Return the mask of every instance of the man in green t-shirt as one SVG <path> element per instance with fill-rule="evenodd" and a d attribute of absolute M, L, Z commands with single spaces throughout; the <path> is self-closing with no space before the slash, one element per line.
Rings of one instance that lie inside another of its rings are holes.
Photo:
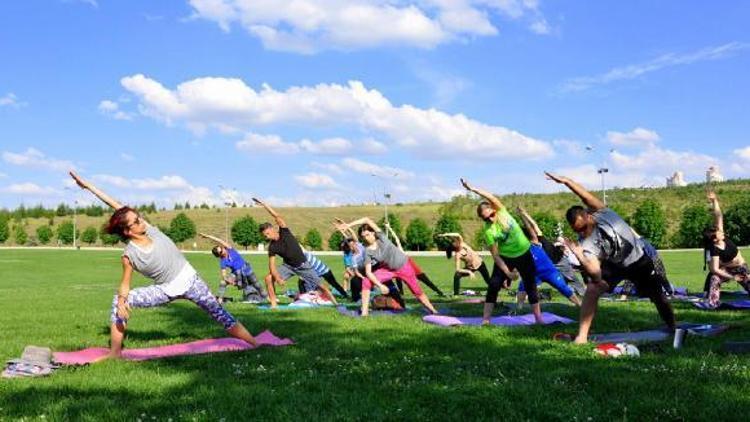
<path fill-rule="evenodd" d="M 479 195 L 485 199 L 477 206 L 477 214 L 484 222 L 484 239 L 490 245 L 494 264 L 492 275 L 488 283 L 488 288 L 485 301 L 483 317 L 483 323 L 488 324 L 497 299 L 498 293 L 502 286 L 508 287 L 513 278 L 512 271 L 516 268 L 520 274 L 526 290 L 533 314 L 537 323 L 543 323 L 536 282 L 536 267 L 530 249 L 530 243 L 517 222 L 510 214 L 500 200 L 489 192 L 473 187 L 462 178 L 461 183 L 466 189 Z"/>

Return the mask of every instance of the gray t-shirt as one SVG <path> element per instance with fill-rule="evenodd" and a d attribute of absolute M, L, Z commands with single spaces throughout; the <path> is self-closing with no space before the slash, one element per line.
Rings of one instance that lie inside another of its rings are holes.
<path fill-rule="evenodd" d="M 128 243 L 123 253 L 130 261 L 134 269 L 143 275 L 151 279 L 157 284 L 165 284 L 176 280 L 188 263 L 186 259 L 176 246 L 172 240 L 154 226 L 147 224 L 146 233 L 152 241 L 152 244 L 147 248 L 140 247 L 131 242 Z"/>
<path fill-rule="evenodd" d="M 365 248 L 365 265 L 379 263 L 393 270 L 397 270 L 406 265 L 408 259 L 406 255 L 400 250 L 389 240 L 385 234 L 381 232 L 377 232 L 376 235 L 377 248 L 373 250 L 369 248 Z"/>
<path fill-rule="evenodd" d="M 644 252 L 640 242 L 631 228 L 619 215 L 608 207 L 592 213 L 596 223 L 594 230 L 589 237 L 582 239 L 581 244 L 585 254 L 594 256 L 600 260 L 621 267 L 626 267 L 636 262 L 643 256 Z"/>

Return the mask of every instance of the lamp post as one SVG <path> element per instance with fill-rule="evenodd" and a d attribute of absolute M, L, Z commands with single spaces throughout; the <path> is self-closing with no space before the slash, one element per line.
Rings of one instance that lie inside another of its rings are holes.
<path fill-rule="evenodd" d="M 74 250 L 78 248 L 76 248 L 77 238 L 76 234 L 77 222 L 77 209 L 78 203 L 77 199 L 74 198 L 73 215 L 73 246 Z M 71 190 L 69 191 L 75 192 L 73 188 L 69 187 L 65 187 L 64 189 L 67 190 Z"/>
<path fill-rule="evenodd" d="M 225 211 L 225 237 L 226 241 L 230 241 L 229 234 L 229 225 L 228 214 L 229 208 L 236 202 L 232 194 L 233 190 L 234 191 L 233 187 L 228 189 L 222 185 L 218 185 L 222 192 L 227 191 L 227 195 L 224 199 Z"/>
<path fill-rule="evenodd" d="M 586 146 L 586 150 L 591 152 L 598 156 L 600 163 L 601 163 L 597 169 L 597 172 L 600 176 L 602 196 L 603 203 L 607 206 L 607 193 L 606 189 L 605 176 L 610 170 L 606 167 L 606 158 L 597 154 L 597 150 L 592 146 Z M 616 150 L 612 149 L 609 149 L 608 153 L 612 153 Z"/>
<path fill-rule="evenodd" d="M 385 177 L 379 174 L 371 173 L 371 176 L 378 178 L 381 180 L 383 186 L 384 208 L 384 214 L 385 222 L 389 223 L 388 216 L 388 203 L 392 196 L 388 191 Z M 398 172 L 394 172 L 392 175 L 388 175 L 394 178 L 398 176 Z"/>

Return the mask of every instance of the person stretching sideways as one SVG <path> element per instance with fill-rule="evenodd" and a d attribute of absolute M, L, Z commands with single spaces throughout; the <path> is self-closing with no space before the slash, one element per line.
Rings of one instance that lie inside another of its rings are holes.
<path fill-rule="evenodd" d="M 266 240 L 270 242 L 268 247 L 269 265 L 269 274 L 264 278 L 271 307 L 275 309 L 278 305 L 277 297 L 275 292 L 274 283 L 285 284 L 286 280 L 296 274 L 301 280 L 306 292 L 318 291 L 322 297 L 329 300 L 335 304 L 338 304 L 330 291 L 320 282 L 320 278 L 306 258 L 300 244 L 287 225 L 283 217 L 268 205 L 257 198 L 252 198 L 254 202 L 265 209 L 274 219 L 279 229 L 267 222 L 260 225 L 259 230 Z M 280 256 L 283 261 L 280 265 L 276 265 L 276 256 Z"/>
<path fill-rule="evenodd" d="M 587 207 L 573 206 L 566 212 L 566 218 L 574 232 L 578 234 L 580 243 L 566 240 L 566 244 L 580 262 L 583 270 L 588 275 L 589 281 L 581 308 L 579 330 L 574 343 L 583 344 L 588 341 L 588 334 L 596 313 L 599 297 L 615 287 L 608 284 L 611 279 L 628 279 L 634 283 L 639 294 L 650 299 L 669 329 L 674 330 L 676 326 L 675 317 L 671 306 L 663 292 L 661 286 L 665 283 L 662 276 L 655 271 L 653 261 L 645 252 L 632 229 L 619 215 L 609 208 L 599 199 L 573 180 L 566 177 L 545 173 L 548 179 L 564 185 L 577 195 Z"/>
<path fill-rule="evenodd" d="M 366 317 L 369 313 L 370 290 L 373 284 L 378 287 L 383 295 L 390 294 L 389 289 L 385 284 L 395 277 L 404 281 L 417 299 L 433 314 L 437 313 L 426 294 L 421 289 L 413 267 L 407 256 L 393 244 L 372 219 L 365 217 L 347 224 L 345 223 L 337 225 L 338 230 L 343 231 L 353 226 L 360 225 L 358 231 L 359 237 L 363 240 L 365 247 L 365 278 L 362 284 L 362 294 L 361 315 Z M 374 265 L 378 265 L 378 269 L 373 271 Z"/>
<path fill-rule="evenodd" d="M 477 208 L 477 214 L 484 222 L 484 234 L 486 243 L 491 247 L 492 256 L 495 263 L 489 283 L 485 301 L 483 316 L 483 324 L 488 324 L 501 287 L 509 287 L 511 281 L 515 278 L 511 271 L 517 269 L 523 281 L 536 323 L 543 324 L 536 281 L 537 270 L 531 250 L 531 244 L 516 221 L 497 197 L 487 191 L 473 187 L 466 180 L 460 179 L 464 188 L 484 198 Z"/>
<path fill-rule="evenodd" d="M 255 346 L 256 341 L 246 328 L 227 311 L 222 306 L 212 294 L 206 284 L 169 237 L 143 219 L 136 210 L 123 205 L 71 171 L 70 175 L 81 188 L 89 191 L 116 211 L 110 218 L 106 228 L 107 233 L 119 236 L 126 244 L 121 260 L 123 271 L 117 294 L 113 298 L 110 316 L 110 353 L 104 358 L 120 358 L 126 329 L 132 308 L 142 308 L 159 306 L 180 299 L 191 300 L 225 328 L 228 334 Z M 133 270 L 154 281 L 153 285 L 131 289 L 130 287 Z"/>

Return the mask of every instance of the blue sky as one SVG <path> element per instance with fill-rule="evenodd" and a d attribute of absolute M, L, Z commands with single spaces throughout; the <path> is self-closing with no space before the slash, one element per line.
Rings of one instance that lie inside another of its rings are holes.
<path fill-rule="evenodd" d="M 608 184 L 620 186 L 660 186 L 674 171 L 682 171 L 688 181 L 702 181 L 706 168 L 717 164 L 726 178 L 750 177 L 750 3 L 743 1 L 617 1 L 575 2 L 540 0 L 256 0 L 173 0 L 169 1 L 39 0 L 0 2 L 0 207 L 90 200 L 86 195 L 72 190 L 64 172 L 71 167 L 127 202 L 169 204 L 181 202 L 220 204 L 228 198 L 244 203 L 254 194 L 280 205 L 332 205 L 370 201 L 385 189 L 398 201 L 442 200 L 460 192 L 459 176 L 498 192 L 548 192 L 560 189 L 542 176 L 545 169 L 561 172 L 598 188 L 596 168 L 604 163 L 610 170 Z"/>

